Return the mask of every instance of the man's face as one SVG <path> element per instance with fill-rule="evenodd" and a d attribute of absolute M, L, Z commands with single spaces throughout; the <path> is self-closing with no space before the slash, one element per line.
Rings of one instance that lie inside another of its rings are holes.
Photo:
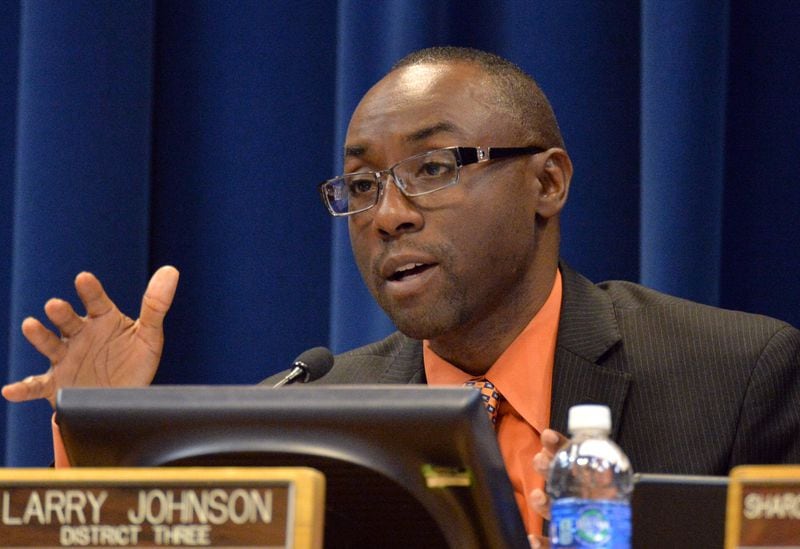
<path fill-rule="evenodd" d="M 358 267 L 371 293 L 400 330 L 411 337 L 422 339 L 472 337 L 486 330 L 502 331 L 508 314 L 518 302 L 533 299 L 532 267 L 536 259 L 537 166 L 544 161 L 537 155 L 470 165 L 461 169 L 458 184 L 429 195 L 406 199 L 388 178 L 378 205 L 349 218 L 351 242 Z M 382 170 L 410 156 L 448 146 L 489 147 L 538 145 L 522 142 L 511 118 L 495 105 L 491 82 L 479 68 L 465 62 L 416 65 L 395 71 L 378 83 L 362 100 L 353 115 L 346 138 L 345 173 Z"/>

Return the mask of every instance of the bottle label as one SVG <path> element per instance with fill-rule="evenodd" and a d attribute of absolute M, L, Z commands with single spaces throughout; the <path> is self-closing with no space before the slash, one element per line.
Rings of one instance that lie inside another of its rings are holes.
<path fill-rule="evenodd" d="M 629 504 L 624 502 L 565 498 L 553 502 L 551 509 L 550 536 L 552 547 L 576 549 L 630 549 L 631 533 L 631 513 Z"/>

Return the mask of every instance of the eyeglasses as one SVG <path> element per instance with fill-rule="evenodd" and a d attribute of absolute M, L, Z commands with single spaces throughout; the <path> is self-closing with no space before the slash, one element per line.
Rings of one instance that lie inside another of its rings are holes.
<path fill-rule="evenodd" d="M 324 204 L 333 216 L 349 216 L 369 209 L 377 204 L 384 187 L 387 174 L 391 176 L 397 188 L 407 197 L 416 197 L 432 193 L 456 184 L 460 170 L 464 166 L 499 159 L 541 153 L 544 149 L 533 147 L 449 147 L 423 153 L 409 157 L 384 170 L 372 172 L 351 173 L 330 179 L 320 184 L 319 188 Z"/>

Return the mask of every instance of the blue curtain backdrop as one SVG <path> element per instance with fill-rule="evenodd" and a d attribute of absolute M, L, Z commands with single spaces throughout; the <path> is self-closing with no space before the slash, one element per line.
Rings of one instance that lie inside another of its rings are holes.
<path fill-rule="evenodd" d="M 404 1 L 307 0 L 290 2 L 37 0 L 0 2 L 0 333 L 0 367 L 4 381 L 43 371 L 48 365 L 22 338 L 18 326 L 26 315 L 42 316 L 42 303 L 55 294 L 78 304 L 71 282 L 79 270 L 93 270 L 123 310 L 134 316 L 149 274 L 160 264 L 175 264 L 182 272 L 181 284 L 166 325 L 167 345 L 157 383 L 253 383 L 282 368 L 305 348 L 322 344 L 339 351 L 382 337 L 392 328 L 362 286 L 351 257 L 345 223 L 332 222 L 318 202 L 315 184 L 340 170 L 342 140 L 349 116 L 362 93 L 403 55 L 421 47 L 446 44 L 475 46 L 505 55 L 534 75 L 551 98 L 576 168 L 568 207 L 563 215 L 563 257 L 594 280 L 625 278 L 706 303 L 772 315 L 800 325 L 800 220 L 800 109 L 796 108 L 800 78 L 800 10 L 795 2 L 655 1 L 408 0 Z M 7 466 L 41 466 L 51 462 L 48 404 L 0 405 L 0 434 Z"/>

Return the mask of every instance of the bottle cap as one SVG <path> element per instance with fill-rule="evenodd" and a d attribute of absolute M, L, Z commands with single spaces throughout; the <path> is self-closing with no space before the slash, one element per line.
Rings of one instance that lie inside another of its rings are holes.
<path fill-rule="evenodd" d="M 611 416 L 609 406 L 592 404 L 574 405 L 569 409 L 568 420 L 568 429 L 570 433 L 574 433 L 578 430 L 591 429 L 602 430 L 609 434 L 611 430 Z"/>

